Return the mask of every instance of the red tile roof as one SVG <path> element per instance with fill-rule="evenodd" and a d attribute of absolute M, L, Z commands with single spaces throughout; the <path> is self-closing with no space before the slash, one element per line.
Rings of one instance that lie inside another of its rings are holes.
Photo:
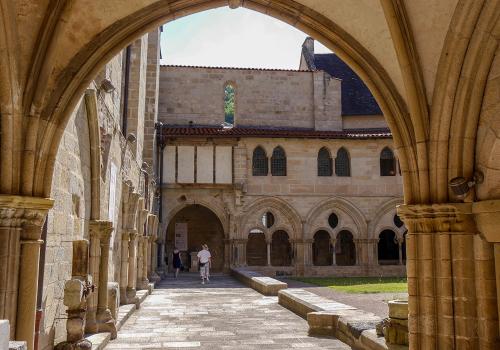
<path fill-rule="evenodd" d="M 161 134 L 166 137 L 172 138 L 193 137 L 215 137 L 219 138 L 228 137 L 248 137 L 271 138 L 297 138 L 340 139 L 357 139 L 380 138 L 392 138 L 392 134 L 389 129 L 385 128 L 361 129 L 348 129 L 341 131 L 318 131 L 310 129 L 276 128 L 262 128 L 240 127 L 227 128 L 217 127 L 203 127 L 195 126 L 189 127 L 181 126 L 163 125 L 161 128 Z"/>

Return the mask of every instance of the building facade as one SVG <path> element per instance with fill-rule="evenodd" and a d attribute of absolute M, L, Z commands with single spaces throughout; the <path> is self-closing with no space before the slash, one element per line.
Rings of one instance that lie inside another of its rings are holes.
<path fill-rule="evenodd" d="M 166 232 L 166 252 L 169 257 L 175 245 L 184 251 L 184 265 L 195 266 L 195 253 L 204 242 L 211 248 L 214 271 L 226 271 L 231 267 L 247 266 L 270 275 L 284 274 L 303 275 L 405 275 L 405 227 L 396 215 L 396 205 L 402 203 L 402 180 L 390 132 L 374 99 L 364 84 L 343 62 L 318 68 L 325 58 L 314 55 L 312 39 L 307 39 L 303 46 L 300 71 L 280 70 L 161 66 L 158 122 L 162 123 L 158 141 L 162 147 L 162 231 Z M 225 118 L 225 89 L 229 84 L 234 89 L 234 113 L 231 126 Z M 346 81 L 335 76 L 340 74 Z"/>

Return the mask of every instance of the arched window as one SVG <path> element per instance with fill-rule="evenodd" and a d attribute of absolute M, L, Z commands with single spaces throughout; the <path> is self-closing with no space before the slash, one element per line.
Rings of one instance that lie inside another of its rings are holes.
<path fill-rule="evenodd" d="M 330 236 L 328 232 L 323 230 L 319 230 L 321 231 L 316 232 L 314 236 L 313 247 L 312 245 L 313 255 L 313 264 L 316 266 L 327 266 L 332 265 L 332 252 L 333 248 L 330 242 Z"/>
<path fill-rule="evenodd" d="M 319 150 L 317 160 L 317 168 L 318 176 L 332 176 L 332 159 L 330 155 L 330 153 L 327 148 L 324 147 Z"/>
<path fill-rule="evenodd" d="M 379 237 L 378 248 L 378 261 L 380 265 L 397 265 L 399 262 L 399 247 L 398 243 L 396 239 L 396 234 L 391 230 L 385 230 L 380 233 Z"/>
<path fill-rule="evenodd" d="M 258 146 L 260 147 L 255 148 L 253 152 L 252 163 L 252 175 L 255 176 L 267 176 L 268 172 L 268 159 L 265 151 L 262 147 Z"/>
<path fill-rule="evenodd" d="M 335 255 L 336 265 L 343 266 L 350 266 L 356 264 L 356 250 L 354 241 L 353 236 L 348 230 L 343 230 L 338 233 L 335 244 Z"/>
<path fill-rule="evenodd" d="M 278 146 L 273 151 L 273 153 L 271 159 L 271 174 L 274 176 L 286 176 L 287 171 L 286 156 L 284 151 L 282 147 Z"/>
<path fill-rule="evenodd" d="M 338 150 L 337 155 L 335 161 L 335 172 L 337 176 L 343 176 L 347 177 L 350 176 L 350 162 L 349 155 L 346 149 L 342 147 Z"/>
<path fill-rule="evenodd" d="M 331 228 L 334 229 L 338 226 L 339 221 L 338 217 L 335 213 L 331 213 L 329 217 L 328 218 L 328 222 Z"/>
<path fill-rule="evenodd" d="M 386 147 L 381 151 L 380 158 L 380 175 L 383 176 L 395 176 L 396 174 L 396 164 L 394 155 L 393 151 L 390 148 Z"/>
<path fill-rule="evenodd" d="M 267 228 L 271 228 L 274 224 L 275 220 L 274 215 L 270 212 L 266 212 L 262 217 L 262 224 Z"/>
<path fill-rule="evenodd" d="M 235 90 L 234 85 L 230 84 L 232 83 L 227 83 L 224 87 L 224 115 L 225 113 L 224 121 L 229 124 L 234 124 L 235 108 Z"/>

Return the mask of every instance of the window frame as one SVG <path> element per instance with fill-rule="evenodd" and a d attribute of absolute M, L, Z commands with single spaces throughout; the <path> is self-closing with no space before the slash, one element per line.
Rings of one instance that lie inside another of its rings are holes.
<path fill-rule="evenodd" d="M 279 146 L 276 146 L 273 150 L 273 152 L 271 158 L 271 175 L 274 176 L 287 176 L 287 160 L 286 153 L 283 147 Z M 279 154 L 277 153 L 280 152 Z"/>
<path fill-rule="evenodd" d="M 394 152 L 390 147 L 386 146 L 381 151 L 379 156 L 380 176 L 396 176 L 396 159 L 394 153 Z M 383 157 L 385 152 L 387 156 L 389 155 L 388 151 L 389 152 L 391 157 L 387 157 Z"/>
<path fill-rule="evenodd" d="M 252 155 L 252 176 L 267 176 L 269 173 L 269 160 L 267 156 L 266 150 L 261 146 L 258 146 L 254 148 Z M 256 152 L 258 151 L 262 151 L 262 154 L 258 156 L 264 156 L 261 158 L 257 159 L 256 156 Z M 262 164 L 257 164 L 257 162 L 262 162 Z"/>
<path fill-rule="evenodd" d="M 318 150 L 317 161 L 317 176 L 320 177 L 329 177 L 333 176 L 333 160 L 331 156 L 331 154 L 328 148 L 326 147 L 321 147 L 319 151 Z"/>
<path fill-rule="evenodd" d="M 339 177 L 351 177 L 350 156 L 348 151 L 345 147 L 341 147 L 337 150 L 337 154 L 335 160 L 335 175 Z M 342 160 L 346 163 L 340 165 L 340 160 L 339 153 L 342 153 L 341 152 L 345 153 L 346 158 Z M 346 170 L 345 172 L 341 172 L 341 170 Z"/>

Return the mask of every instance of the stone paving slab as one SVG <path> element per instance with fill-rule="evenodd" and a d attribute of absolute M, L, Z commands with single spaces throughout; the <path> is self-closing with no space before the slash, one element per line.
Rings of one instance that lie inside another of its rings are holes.
<path fill-rule="evenodd" d="M 184 274 L 178 279 L 169 278 L 161 282 L 135 313 L 126 321 L 118 335 L 117 339 L 110 342 L 105 349 L 234 349 L 242 350 L 283 349 L 350 349 L 347 345 L 332 337 L 321 338 L 308 336 L 308 326 L 307 321 L 279 305 L 277 297 L 264 296 L 228 276 L 213 276 L 210 284 L 201 285 L 197 275 Z"/>

